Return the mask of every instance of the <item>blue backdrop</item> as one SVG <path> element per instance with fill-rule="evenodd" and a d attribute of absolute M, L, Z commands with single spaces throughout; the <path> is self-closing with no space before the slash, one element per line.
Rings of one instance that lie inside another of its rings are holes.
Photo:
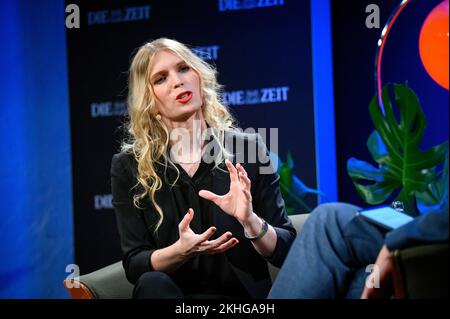
<path fill-rule="evenodd" d="M 1 72 L 0 83 L 0 160 L 0 298 L 56 298 L 68 296 L 61 282 L 67 276 L 66 265 L 73 263 L 72 203 L 67 74 L 64 21 L 64 2 L 59 0 L 36 1 L 2 1 L 0 7 L 0 68 Z"/>

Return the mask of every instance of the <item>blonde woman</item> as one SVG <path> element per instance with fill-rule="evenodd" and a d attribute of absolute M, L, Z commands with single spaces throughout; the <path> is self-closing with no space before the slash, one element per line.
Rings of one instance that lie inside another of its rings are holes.
<path fill-rule="evenodd" d="M 261 298 L 266 297 L 271 285 L 267 261 L 280 267 L 296 234 L 286 214 L 278 183 L 278 176 L 272 171 L 268 173 L 262 169 L 267 159 L 268 150 L 257 134 L 244 134 L 234 127 L 234 121 L 228 109 L 221 103 L 215 69 L 199 58 L 186 46 L 174 40 L 161 38 L 141 46 L 132 60 L 129 77 L 129 111 L 128 136 L 123 143 L 121 152 L 113 156 L 111 172 L 113 199 L 123 251 L 123 264 L 128 280 L 135 285 L 134 298 L 187 298 L 206 297 Z M 238 154 L 231 146 L 233 141 L 243 147 Z M 249 155 L 238 162 L 243 153 Z"/>

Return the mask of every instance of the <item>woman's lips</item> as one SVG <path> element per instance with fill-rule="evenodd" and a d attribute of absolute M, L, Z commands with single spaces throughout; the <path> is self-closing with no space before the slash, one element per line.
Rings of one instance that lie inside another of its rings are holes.
<path fill-rule="evenodd" d="M 179 102 L 182 103 L 186 103 L 190 101 L 192 99 L 193 93 L 189 91 L 185 92 L 184 92 L 178 96 L 180 96 L 181 97 L 176 99 L 178 103 Z"/>

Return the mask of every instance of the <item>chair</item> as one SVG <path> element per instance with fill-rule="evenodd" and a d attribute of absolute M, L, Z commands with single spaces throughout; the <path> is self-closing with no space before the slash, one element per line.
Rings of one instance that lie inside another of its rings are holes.
<path fill-rule="evenodd" d="M 81 276 L 77 278 L 64 280 L 64 285 L 73 299 L 127 299 L 131 298 L 134 286 L 126 279 L 125 273 L 122 265 L 122 261 L 117 262 L 95 271 Z"/>
<path fill-rule="evenodd" d="M 449 243 L 434 244 L 422 245 L 395 251 L 391 256 L 394 268 L 393 276 L 394 288 L 394 296 L 398 299 L 437 299 L 449 297 L 449 288 L 448 284 L 449 276 Z"/>
<path fill-rule="evenodd" d="M 69 279 L 64 280 L 64 284 L 73 299 L 131 299 L 134 286 L 126 279 L 121 260 L 115 263 L 88 274 L 83 275 L 77 278 Z M 309 215 L 307 214 L 301 214 L 299 215 L 293 215 L 289 216 L 298 233 Z M 273 282 L 278 272 L 278 268 L 268 263 L 269 271 Z"/>

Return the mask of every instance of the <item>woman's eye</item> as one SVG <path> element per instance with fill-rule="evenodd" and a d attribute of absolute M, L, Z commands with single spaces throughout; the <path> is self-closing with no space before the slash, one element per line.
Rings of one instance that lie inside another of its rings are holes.
<path fill-rule="evenodd" d="M 188 66 L 184 66 L 180 67 L 180 72 L 186 72 L 191 68 Z"/>
<path fill-rule="evenodd" d="M 159 84 L 163 82 L 165 78 L 166 77 L 161 77 L 157 78 L 154 82 L 154 84 Z"/>

